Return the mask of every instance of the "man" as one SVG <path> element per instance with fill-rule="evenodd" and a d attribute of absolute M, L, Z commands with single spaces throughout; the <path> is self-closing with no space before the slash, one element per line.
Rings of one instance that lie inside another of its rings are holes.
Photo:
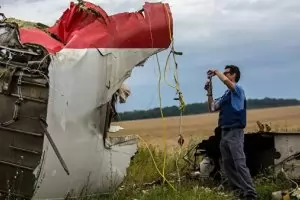
<path fill-rule="evenodd" d="M 240 78 L 240 71 L 238 67 L 233 65 L 229 65 L 225 67 L 225 72 L 223 73 L 217 70 L 209 70 L 208 75 L 212 77 L 217 76 L 228 88 L 223 96 L 217 100 L 213 100 L 212 93 L 208 91 L 208 100 L 210 112 L 219 111 L 219 125 L 222 129 L 222 133 L 220 145 L 220 149 L 221 153 L 224 170 L 229 182 L 233 189 L 239 191 L 240 198 L 249 199 L 257 199 L 257 194 L 248 168 L 246 165 L 246 158 L 244 152 L 244 129 L 246 126 L 246 97 L 243 88 L 237 84 Z M 209 91 L 209 81 L 204 88 Z"/>

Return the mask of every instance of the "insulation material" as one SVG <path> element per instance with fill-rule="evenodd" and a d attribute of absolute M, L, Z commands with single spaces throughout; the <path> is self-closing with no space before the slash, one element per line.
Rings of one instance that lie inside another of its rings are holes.
<path fill-rule="evenodd" d="M 111 133 L 115 133 L 119 131 L 125 129 L 123 127 L 119 126 L 115 126 L 111 125 L 109 129 L 110 134 Z"/>
<path fill-rule="evenodd" d="M 127 99 L 131 94 L 131 91 L 127 85 L 123 83 L 117 92 L 117 93 L 119 97 L 119 103 L 125 103 Z"/>

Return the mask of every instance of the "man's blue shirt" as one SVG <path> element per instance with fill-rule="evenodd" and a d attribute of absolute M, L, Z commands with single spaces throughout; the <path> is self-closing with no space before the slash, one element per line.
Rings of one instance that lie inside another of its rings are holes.
<path fill-rule="evenodd" d="M 243 88 L 240 85 L 236 84 L 235 83 L 234 91 L 231 92 L 231 104 L 234 109 L 238 111 L 242 110 L 244 107 L 244 103 L 246 98 L 245 95 Z M 230 91 L 228 88 L 225 93 L 221 98 L 216 100 L 216 104 L 218 104 L 219 106 L 223 106 L 222 105 L 224 98 Z"/>

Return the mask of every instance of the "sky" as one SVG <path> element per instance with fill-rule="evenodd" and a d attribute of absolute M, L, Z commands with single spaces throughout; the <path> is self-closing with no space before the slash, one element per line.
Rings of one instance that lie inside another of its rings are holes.
<path fill-rule="evenodd" d="M 239 66 L 241 71 L 240 85 L 244 88 L 247 98 L 262 98 L 266 97 L 283 98 L 300 98 L 300 92 L 298 88 L 300 84 L 300 28 L 299 24 L 300 18 L 300 0 L 184 0 L 163 0 L 170 5 L 174 22 L 174 33 L 175 49 L 184 54 L 177 57 L 180 86 L 186 103 L 206 102 L 206 93 L 203 88 L 206 81 L 206 70 L 211 69 L 223 70 L 225 65 L 232 64 Z M 134 68 L 132 76 L 126 81 L 132 92 L 126 103 L 117 106 L 118 112 L 153 108 L 159 106 L 158 89 L 158 66 L 155 57 L 151 57 L 143 67 Z M 70 0 L 0 0 L 1 7 L 0 12 L 4 12 L 7 17 L 14 17 L 31 21 L 38 21 L 52 26 L 61 15 L 63 11 L 68 8 Z M 145 0 L 89 0 L 100 6 L 109 14 L 114 14 L 120 12 L 130 12 L 138 10 L 143 6 Z M 162 106 L 178 105 L 178 102 L 173 100 L 177 92 L 163 81 L 162 86 Z M 214 77 L 214 96 L 218 97 L 227 89 L 218 79 Z M 165 66 L 166 56 L 166 51 L 158 55 L 161 66 Z M 168 76 L 168 82 L 173 84 L 172 77 Z M 173 71 L 168 71 L 169 76 Z M 157 2 L 152 0 L 147 2 Z"/>

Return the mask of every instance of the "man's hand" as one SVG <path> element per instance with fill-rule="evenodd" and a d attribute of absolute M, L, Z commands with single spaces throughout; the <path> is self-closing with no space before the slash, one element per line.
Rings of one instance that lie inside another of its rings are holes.
<path fill-rule="evenodd" d="M 207 71 L 207 75 L 211 77 L 215 76 L 216 74 L 216 70 L 212 69 L 211 69 Z"/>
<path fill-rule="evenodd" d="M 218 76 L 218 77 L 230 90 L 234 91 L 235 83 L 234 83 L 228 79 L 228 77 L 218 70 L 208 70 L 212 72 L 210 73 L 213 74 L 217 76 Z"/>

